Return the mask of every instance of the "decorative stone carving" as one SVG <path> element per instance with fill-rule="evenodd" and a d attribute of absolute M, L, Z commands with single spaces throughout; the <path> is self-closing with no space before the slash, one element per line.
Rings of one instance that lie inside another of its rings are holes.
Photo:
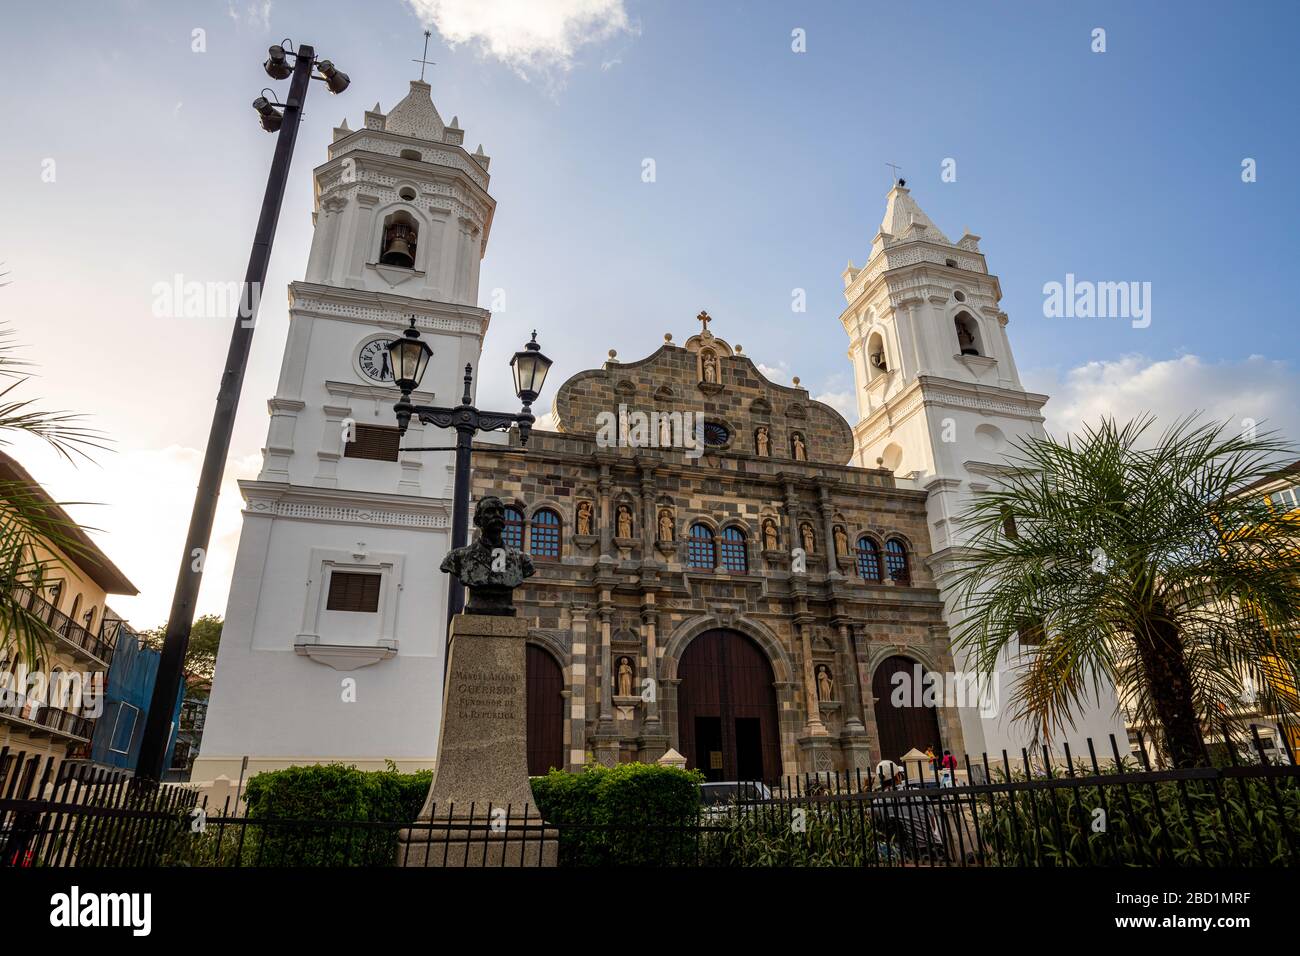
<path fill-rule="evenodd" d="M 815 534 L 812 525 L 807 522 L 802 522 L 799 527 L 801 541 L 805 553 L 810 555 L 815 553 Z"/>
<path fill-rule="evenodd" d="M 779 544 L 776 523 L 772 518 L 766 518 L 762 524 L 763 544 L 764 550 L 770 551 L 774 551 L 778 549 Z"/>
<path fill-rule="evenodd" d="M 835 549 L 838 556 L 848 556 L 848 539 L 844 528 L 837 524 L 834 528 Z"/>
<path fill-rule="evenodd" d="M 634 674 L 631 659 L 625 655 L 619 658 L 617 671 L 616 692 L 618 697 L 633 697 Z"/>
<path fill-rule="evenodd" d="M 703 381 L 709 384 L 716 384 L 718 379 L 717 360 L 714 354 L 711 350 L 705 350 L 701 352 L 702 376 Z"/>
<path fill-rule="evenodd" d="M 579 535 L 592 535 L 592 529 L 593 505 L 588 501 L 580 501 L 577 506 L 576 515 L 576 533 Z"/>
<path fill-rule="evenodd" d="M 760 426 L 756 431 L 755 442 L 758 456 L 766 457 L 770 457 L 770 436 L 767 426 Z"/>
<path fill-rule="evenodd" d="M 834 699 L 834 684 L 830 669 L 826 664 L 819 664 L 816 670 L 816 678 L 818 698 L 821 701 L 828 701 Z"/>
<path fill-rule="evenodd" d="M 631 510 L 626 504 L 619 504 L 617 511 L 617 537 L 625 539 L 630 539 L 633 535 L 633 523 Z"/>
<path fill-rule="evenodd" d="M 659 511 L 658 518 L 658 540 L 662 542 L 672 542 L 674 539 L 674 525 L 672 513 L 669 509 L 665 508 Z"/>
<path fill-rule="evenodd" d="M 791 440 L 793 457 L 797 461 L 807 461 L 807 456 L 806 443 L 801 433 L 794 432 Z"/>

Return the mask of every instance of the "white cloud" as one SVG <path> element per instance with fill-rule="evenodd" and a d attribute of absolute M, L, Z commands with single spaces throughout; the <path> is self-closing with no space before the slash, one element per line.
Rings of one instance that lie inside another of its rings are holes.
<path fill-rule="evenodd" d="M 813 397 L 817 401 L 829 405 L 841 414 L 851 426 L 858 420 L 858 412 L 853 393 L 848 391 L 831 392 L 827 391 Z"/>
<path fill-rule="evenodd" d="M 271 0 L 253 0 L 247 3 L 241 11 L 233 0 L 228 0 L 228 15 L 237 23 L 244 21 L 255 27 L 262 29 L 269 29 L 269 22 L 273 4 Z"/>
<path fill-rule="evenodd" d="M 1026 372 L 1026 388 L 1052 396 L 1044 410 L 1049 432 L 1059 437 L 1078 429 L 1082 422 L 1095 423 L 1104 415 L 1124 421 L 1148 412 L 1154 414 L 1161 427 L 1198 410 L 1204 418 L 1241 424 L 1244 419 L 1252 419 L 1264 429 L 1278 430 L 1286 439 L 1300 440 L 1300 380 L 1289 363 L 1255 355 L 1239 361 L 1208 362 L 1193 354 L 1165 360 L 1153 360 L 1135 353 L 1112 361 L 1096 361 L 1071 369 L 1062 377 L 1050 369 Z"/>
<path fill-rule="evenodd" d="M 423 23 L 433 26 L 450 45 L 475 44 L 482 54 L 500 60 L 526 80 L 538 75 L 550 82 L 572 69 L 576 52 L 584 45 L 601 42 L 622 34 L 634 32 L 622 0 L 407 0 Z"/>

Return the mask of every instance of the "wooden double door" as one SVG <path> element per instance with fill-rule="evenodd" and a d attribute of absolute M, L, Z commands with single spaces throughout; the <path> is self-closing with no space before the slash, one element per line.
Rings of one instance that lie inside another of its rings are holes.
<path fill-rule="evenodd" d="M 896 761 L 913 749 L 923 752 L 932 746 L 937 754 L 942 752 L 936 707 L 924 705 L 924 685 L 925 671 L 917 661 L 905 656 L 891 656 L 881 662 L 872 678 L 872 694 L 875 699 L 875 713 L 882 758 Z"/>
<path fill-rule="evenodd" d="M 781 774 L 777 703 L 772 668 L 764 652 L 749 638 L 733 630 L 709 630 L 697 636 L 685 650 L 678 667 L 678 728 L 680 749 L 690 768 L 699 769 L 709 781 L 755 780 L 775 781 Z"/>

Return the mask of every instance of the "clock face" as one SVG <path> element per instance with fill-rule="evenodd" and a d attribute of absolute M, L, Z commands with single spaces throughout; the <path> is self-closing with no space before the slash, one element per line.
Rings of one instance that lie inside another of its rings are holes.
<path fill-rule="evenodd" d="M 389 339 L 380 338 L 368 341 L 361 346 L 357 358 L 357 365 L 364 377 L 375 382 L 386 384 L 393 382 L 389 359 L 388 349 Z"/>

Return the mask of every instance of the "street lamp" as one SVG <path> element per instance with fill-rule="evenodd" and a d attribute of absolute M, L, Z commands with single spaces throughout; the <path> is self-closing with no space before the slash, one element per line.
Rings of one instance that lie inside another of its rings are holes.
<path fill-rule="evenodd" d="M 534 331 L 531 341 L 511 359 L 517 395 L 524 407 L 518 414 L 482 411 L 471 405 L 472 366 L 466 363 L 463 396 L 458 407 L 416 406 L 410 400 L 411 393 L 418 388 L 433 352 L 419 335 L 413 315 L 402 337 L 392 340 L 388 346 L 389 360 L 401 397 L 394 407 L 400 434 L 404 435 L 413 416 L 422 423 L 457 430 L 455 446 L 404 448 L 403 451 L 456 451 L 452 531 L 452 549 L 467 545 L 469 500 L 469 476 L 473 437 L 477 432 L 501 430 L 518 425 L 521 446 L 526 446 L 535 420 L 530 408 L 540 393 L 552 361 L 542 353 Z M 448 620 L 463 608 L 464 596 L 462 587 L 455 587 L 449 596 Z"/>
<path fill-rule="evenodd" d="M 254 103 L 263 129 L 278 135 L 223 372 L 168 621 L 156 678 L 139 751 L 136 777 L 145 783 L 160 781 L 172 728 L 172 719 L 183 678 L 183 668 L 219 495 L 220 483 L 228 455 L 239 396 L 247 364 L 261 291 L 265 284 L 271 252 L 307 91 L 312 78 L 322 80 L 333 94 L 345 90 L 350 80 L 328 61 L 317 61 L 312 45 L 293 47 L 289 40 L 271 47 L 263 69 L 274 79 L 291 78 L 288 95 L 283 105 L 261 95 Z M 313 78 L 314 68 L 322 75 Z"/>

